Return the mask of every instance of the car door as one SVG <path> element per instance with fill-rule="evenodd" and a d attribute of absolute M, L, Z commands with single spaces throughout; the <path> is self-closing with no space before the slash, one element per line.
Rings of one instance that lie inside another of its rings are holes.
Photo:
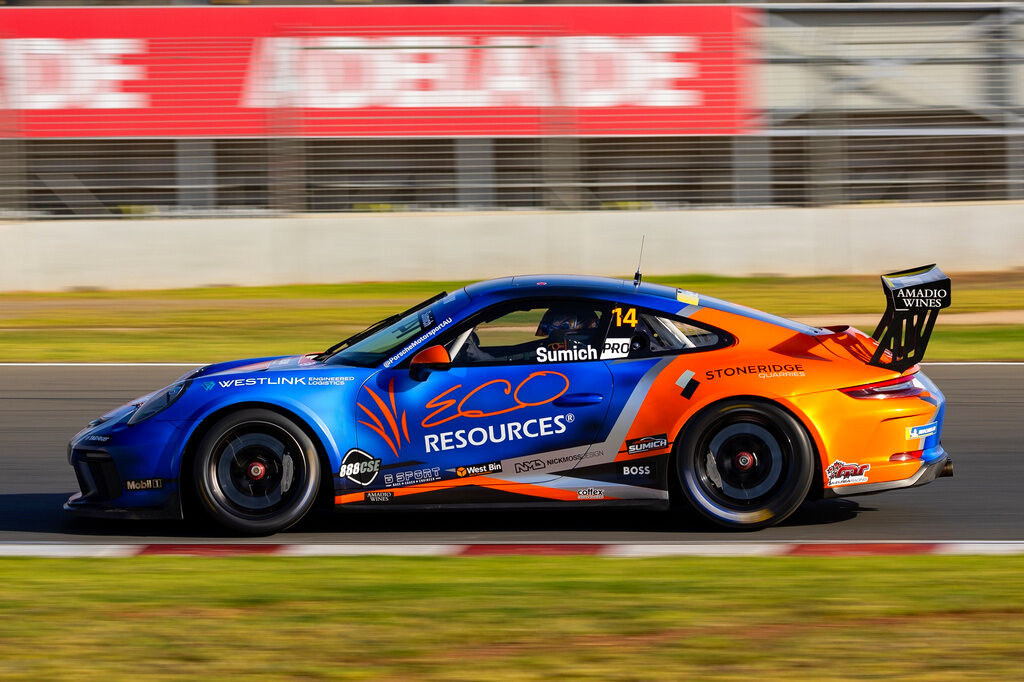
<path fill-rule="evenodd" d="M 699 367 L 697 358 L 692 358 L 694 364 L 681 366 L 671 378 L 668 387 L 652 391 L 652 386 L 676 359 L 722 348 L 731 343 L 731 337 L 723 331 L 703 325 L 678 315 L 642 308 L 626 303 L 617 303 L 612 306 L 609 328 L 603 347 L 602 359 L 613 376 L 614 392 L 609 396 L 608 433 L 604 442 L 591 451 L 602 451 L 604 456 L 587 458 L 573 474 L 581 476 L 598 466 L 599 475 L 620 482 L 622 497 L 648 497 L 647 488 L 668 480 L 667 464 L 672 445 L 672 428 L 685 412 L 700 384 L 693 369 Z"/>
<path fill-rule="evenodd" d="M 495 305 L 457 326 L 441 339 L 451 354 L 452 364 L 445 370 L 414 376 L 406 363 L 378 372 L 363 386 L 356 404 L 359 448 L 381 459 L 381 473 L 373 487 L 389 488 L 416 485 L 427 488 L 461 488 L 460 480 L 488 488 L 548 482 L 559 477 L 561 471 L 571 469 L 602 430 L 612 388 L 612 374 L 600 359 L 600 343 L 608 315 L 607 307 L 592 302 L 559 299 L 525 301 Z"/>

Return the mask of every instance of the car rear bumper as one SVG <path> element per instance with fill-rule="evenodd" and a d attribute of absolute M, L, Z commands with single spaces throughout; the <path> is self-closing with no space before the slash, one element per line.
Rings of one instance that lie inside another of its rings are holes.
<path fill-rule="evenodd" d="M 938 451 L 927 462 L 923 462 L 921 466 L 914 475 L 904 479 L 877 483 L 848 486 L 827 489 L 825 493 L 827 497 L 849 496 L 876 493 L 896 489 L 914 487 L 929 483 L 937 478 L 953 476 L 953 463 L 951 457 L 939 446 Z"/>

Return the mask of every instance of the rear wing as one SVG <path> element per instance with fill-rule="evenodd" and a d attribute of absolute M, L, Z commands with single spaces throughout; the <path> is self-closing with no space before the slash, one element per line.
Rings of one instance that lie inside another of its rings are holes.
<path fill-rule="evenodd" d="M 933 264 L 926 266 L 882 275 L 881 279 L 887 303 L 885 311 L 872 336 L 879 344 L 868 364 L 901 372 L 922 360 L 940 309 L 948 308 L 951 302 L 950 279 Z"/>

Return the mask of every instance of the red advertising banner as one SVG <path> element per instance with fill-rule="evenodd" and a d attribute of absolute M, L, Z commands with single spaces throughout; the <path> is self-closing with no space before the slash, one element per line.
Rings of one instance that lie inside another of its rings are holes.
<path fill-rule="evenodd" d="M 745 36 L 752 9 L 729 6 L 452 6 L 310 7 L 173 7 L 9 8 L 0 11 L 0 136 L 36 138 L 124 137 L 362 137 L 616 135 L 721 135 L 743 133 L 750 118 Z"/>

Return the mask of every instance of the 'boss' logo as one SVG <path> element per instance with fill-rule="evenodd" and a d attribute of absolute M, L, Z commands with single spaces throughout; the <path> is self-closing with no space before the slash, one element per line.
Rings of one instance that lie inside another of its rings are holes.
<path fill-rule="evenodd" d="M 627 465 L 623 467 L 622 474 L 628 476 L 650 476 L 652 472 L 650 465 Z"/>

